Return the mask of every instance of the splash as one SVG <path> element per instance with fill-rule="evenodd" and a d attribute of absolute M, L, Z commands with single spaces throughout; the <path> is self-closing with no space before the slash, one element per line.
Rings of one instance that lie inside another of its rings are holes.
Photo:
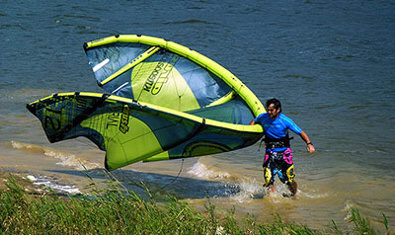
<path fill-rule="evenodd" d="M 208 167 L 199 161 L 189 169 L 188 174 L 192 175 L 199 178 L 209 180 L 216 180 L 221 182 L 225 184 L 224 192 L 221 193 L 221 195 L 225 195 L 231 199 L 241 203 L 261 197 L 263 193 L 263 189 L 257 181 L 256 179 L 252 179 L 247 177 L 237 175 L 233 175 L 227 172 L 221 171 L 213 167 L 208 168 Z"/>
<path fill-rule="evenodd" d="M 239 189 L 239 192 L 230 198 L 240 203 L 248 202 L 254 199 L 258 198 L 263 197 L 263 189 L 255 179 L 245 178 L 247 179 L 240 179 L 236 184 Z"/>

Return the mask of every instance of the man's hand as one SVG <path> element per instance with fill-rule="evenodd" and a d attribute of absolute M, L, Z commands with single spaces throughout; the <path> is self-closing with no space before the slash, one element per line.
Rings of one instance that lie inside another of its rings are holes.
<path fill-rule="evenodd" d="M 315 152 L 315 148 L 313 144 L 311 142 L 307 144 L 307 149 L 310 154 L 313 154 Z"/>

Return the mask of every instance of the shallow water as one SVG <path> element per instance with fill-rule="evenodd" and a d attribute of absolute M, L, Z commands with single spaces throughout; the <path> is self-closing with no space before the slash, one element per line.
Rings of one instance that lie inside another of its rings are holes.
<path fill-rule="evenodd" d="M 292 142 L 299 192 L 296 198 L 283 198 L 284 187 L 279 185 L 277 194 L 265 195 L 262 187 L 261 154 L 259 143 L 242 150 L 213 156 L 165 162 L 139 163 L 114 171 L 113 175 L 125 185 L 143 194 L 142 184 L 148 187 L 152 193 L 171 193 L 203 210 L 208 199 L 225 211 L 234 207 L 239 215 L 252 214 L 260 221 L 269 221 L 276 212 L 285 220 L 306 224 L 314 228 L 328 228 L 332 219 L 344 230 L 353 226 L 347 221 L 351 207 L 357 206 L 377 228 L 383 229 L 382 212 L 386 215 L 391 226 L 395 220 L 395 172 L 394 168 L 395 118 L 395 47 L 393 41 L 395 37 L 395 4 L 390 1 L 294 1 L 274 2 L 248 1 L 241 5 L 231 1 L 189 1 L 150 3 L 143 1 L 105 1 L 97 0 L 89 4 L 77 1 L 62 3 L 43 1 L 2 2 L 0 13 L 0 30 L 2 54 L 0 58 L 0 164 L 3 169 L 21 172 L 41 182 L 45 180 L 62 189 L 85 191 L 90 187 L 84 169 L 98 182 L 105 182 L 107 178 L 103 170 L 104 153 L 96 148 L 89 140 L 82 138 L 51 144 L 47 140 L 38 120 L 24 108 L 27 103 L 57 92 L 81 91 L 102 92 L 96 85 L 82 48 L 84 42 L 116 34 L 141 34 L 165 38 L 190 47 L 218 62 L 239 77 L 263 101 L 270 97 L 277 97 L 281 99 L 285 113 L 292 118 L 309 134 L 317 149 L 317 153 L 311 156 L 305 152 L 305 146 L 297 136 Z"/>

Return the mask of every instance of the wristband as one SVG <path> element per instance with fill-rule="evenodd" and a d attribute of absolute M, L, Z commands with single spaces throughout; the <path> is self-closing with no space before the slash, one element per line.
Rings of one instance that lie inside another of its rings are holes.
<path fill-rule="evenodd" d="M 313 145 L 313 143 L 312 142 L 308 142 L 307 145 Z"/>

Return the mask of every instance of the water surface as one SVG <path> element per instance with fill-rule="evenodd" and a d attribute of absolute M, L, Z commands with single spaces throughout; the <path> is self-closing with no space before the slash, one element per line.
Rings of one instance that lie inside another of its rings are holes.
<path fill-rule="evenodd" d="M 25 104 L 53 93 L 79 91 L 102 92 L 97 86 L 82 48 L 84 42 L 116 34 L 141 34 L 168 39 L 192 48 L 218 62 L 237 76 L 263 101 L 271 97 L 278 97 L 283 103 L 283 112 L 293 119 L 309 134 L 318 152 L 312 156 L 306 153 L 304 143 L 296 136 L 292 143 L 295 155 L 296 178 L 300 191 L 295 199 L 283 198 L 280 193 L 286 189 L 279 184 L 279 193 L 265 197 L 262 187 L 263 179 L 261 168 L 263 151 L 259 151 L 259 143 L 245 149 L 225 154 L 183 160 L 132 165 L 112 172 L 126 186 L 142 192 L 136 185 L 145 184 L 153 193 L 171 193 L 203 210 L 208 198 L 225 211 L 234 207 L 239 215 L 252 214 L 261 222 L 269 221 L 274 213 L 278 213 L 284 220 L 307 224 L 313 228 L 328 228 L 332 220 L 345 229 L 352 227 L 348 220 L 351 207 L 357 207 L 378 227 L 382 229 L 382 213 L 386 214 L 389 221 L 395 221 L 395 174 L 393 157 L 395 137 L 395 47 L 393 41 L 395 37 L 395 5 L 390 1 L 285 1 L 276 2 L 248 1 L 241 5 L 234 1 L 162 1 L 158 2 L 136 1 L 106 1 L 98 0 L 88 3 L 73 0 L 66 3 L 47 1 L 2 1 L 0 12 L 0 31 L 2 54 L 0 58 L 0 164 L 3 169 L 20 172 L 51 182 L 55 185 L 71 186 L 82 192 L 88 190 L 84 168 L 88 169 L 96 181 L 105 180 L 106 176 L 102 173 L 104 153 L 96 148 L 89 140 L 82 138 L 51 144 L 47 140 L 38 120 L 25 109 Z"/>

